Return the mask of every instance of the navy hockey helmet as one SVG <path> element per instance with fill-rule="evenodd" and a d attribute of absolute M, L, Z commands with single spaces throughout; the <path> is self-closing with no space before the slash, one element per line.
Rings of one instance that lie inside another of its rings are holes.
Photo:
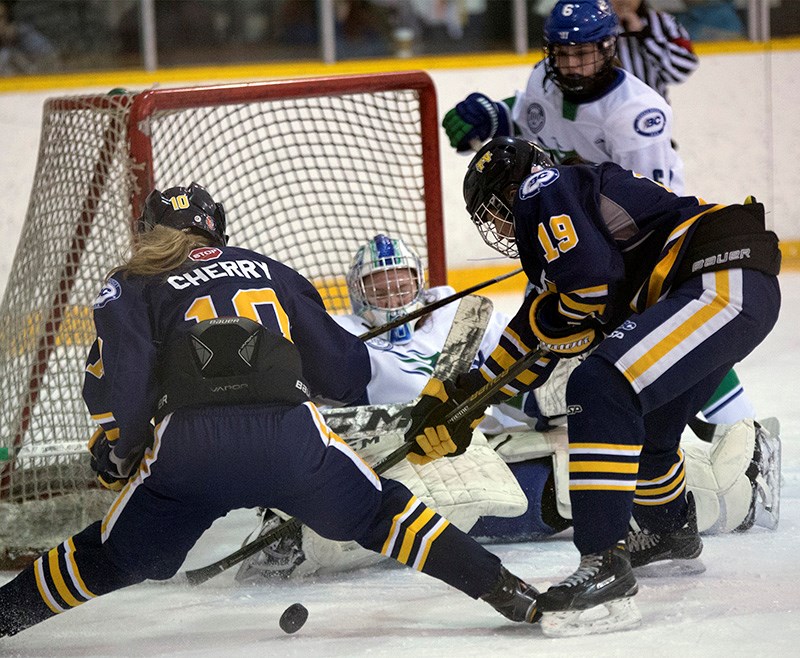
<path fill-rule="evenodd" d="M 578 98 L 590 96 L 601 90 L 612 80 L 617 36 L 620 30 L 619 21 L 608 0 L 558 0 L 545 23 L 544 32 L 545 65 L 548 75 L 565 94 Z M 581 62 L 594 70 L 587 75 L 571 70 L 561 70 L 558 65 L 569 51 L 581 51 Z M 595 49 L 590 52 L 578 47 L 594 43 Z"/>
<path fill-rule="evenodd" d="M 222 247 L 227 243 L 225 211 L 222 204 L 215 202 L 206 189 L 193 181 L 188 188 L 176 186 L 162 192 L 154 188 L 146 199 L 143 211 L 138 223 L 139 233 L 151 230 L 157 225 L 164 225 L 175 229 L 195 231 L 212 239 L 214 246 Z"/>
<path fill-rule="evenodd" d="M 514 219 L 511 207 L 516 190 L 527 177 L 541 169 L 553 166 L 553 161 L 541 147 L 527 140 L 513 137 L 497 137 L 486 143 L 475 155 L 470 163 L 464 180 L 463 193 L 467 211 L 487 245 L 511 258 L 518 258 L 518 251 L 514 235 Z"/>

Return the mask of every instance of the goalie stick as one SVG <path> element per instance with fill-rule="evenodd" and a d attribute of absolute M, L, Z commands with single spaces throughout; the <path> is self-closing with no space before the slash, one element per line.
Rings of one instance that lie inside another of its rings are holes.
<path fill-rule="evenodd" d="M 210 565 L 186 572 L 186 578 L 190 585 L 196 586 L 206 581 L 255 554 L 276 540 L 292 535 L 303 523 L 294 517 L 285 521 L 272 530 L 258 537 L 231 554 Z M 451 424 L 478 407 L 484 404 L 499 390 L 518 376 L 538 359 L 545 354 L 546 350 L 540 348 L 529 353 L 516 362 L 500 375 L 477 391 L 454 409 L 445 423 Z M 414 444 L 403 442 L 400 446 L 372 467 L 376 473 L 381 474 L 403 460 Z M 410 410 L 414 405 L 409 403 L 406 407 Z"/>
<path fill-rule="evenodd" d="M 696 437 L 706 442 L 711 443 L 718 425 L 707 422 L 695 416 L 688 421 L 688 425 Z"/>
<path fill-rule="evenodd" d="M 364 458 L 372 458 L 373 447 L 392 445 L 387 441 L 388 435 L 401 434 L 408 425 L 413 404 L 406 402 L 352 407 L 341 407 L 321 410 L 327 424 Z M 467 296 L 460 302 L 440 354 L 437 359 L 432 376 L 442 380 L 449 379 L 458 373 L 469 370 L 481 343 L 486 328 L 491 318 L 492 304 L 488 299 L 477 296 Z M 398 445 L 403 441 L 399 436 Z"/>
<path fill-rule="evenodd" d="M 417 309 L 407 314 L 397 318 L 381 326 L 373 328 L 359 336 L 361 340 L 366 341 L 383 334 L 393 329 L 416 319 L 448 304 L 458 300 L 491 285 L 495 284 L 512 277 L 523 272 L 523 267 L 516 270 L 472 286 L 466 289 Z"/>

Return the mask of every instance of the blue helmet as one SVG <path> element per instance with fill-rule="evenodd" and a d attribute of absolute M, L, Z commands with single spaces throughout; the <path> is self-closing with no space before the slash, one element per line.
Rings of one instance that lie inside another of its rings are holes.
<path fill-rule="evenodd" d="M 544 25 L 544 36 L 547 74 L 565 94 L 579 100 L 601 91 L 614 77 L 613 68 L 616 49 L 616 38 L 620 29 L 619 21 L 608 0 L 558 0 Z M 581 45 L 582 44 L 597 44 L 597 52 L 595 57 L 596 71 L 587 76 L 559 71 L 556 57 L 560 47 Z"/>
<path fill-rule="evenodd" d="M 423 306 L 425 290 L 424 271 L 419 256 L 400 239 L 394 239 L 379 233 L 357 250 L 346 278 L 350 299 L 354 313 L 364 319 L 369 326 L 373 328 L 384 325 Z M 389 331 L 383 338 L 394 344 L 408 343 L 412 339 L 413 327 L 409 322 Z"/>

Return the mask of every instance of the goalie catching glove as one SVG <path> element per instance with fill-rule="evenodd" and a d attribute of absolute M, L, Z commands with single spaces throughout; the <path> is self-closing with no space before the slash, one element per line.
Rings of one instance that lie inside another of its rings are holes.
<path fill-rule="evenodd" d="M 407 442 L 417 444 L 412 447 L 407 459 L 415 464 L 425 464 L 446 455 L 455 456 L 464 453 L 471 442 L 473 430 L 478 426 L 483 418 L 487 405 L 482 405 L 466 414 L 453 423 L 446 423 L 447 419 L 457 407 L 471 395 L 471 391 L 460 387 L 453 382 L 431 378 L 421 393 L 421 398 L 411 411 L 411 426 L 405 437 Z"/>
<path fill-rule="evenodd" d="M 570 358 L 578 356 L 590 350 L 604 338 L 602 332 L 597 330 L 591 318 L 581 321 L 572 321 L 559 313 L 558 309 L 559 297 L 558 293 L 546 291 L 538 295 L 531 306 L 529 315 L 532 331 L 543 347 L 563 358 Z"/>
<path fill-rule="evenodd" d="M 91 455 L 91 468 L 97 475 L 98 481 L 107 489 L 114 491 L 119 491 L 125 486 L 141 460 L 149 444 L 142 447 L 141 451 L 122 460 L 114 454 L 114 448 L 115 440 L 110 440 L 102 427 L 98 427 L 92 436 L 88 444 L 88 449 Z"/>

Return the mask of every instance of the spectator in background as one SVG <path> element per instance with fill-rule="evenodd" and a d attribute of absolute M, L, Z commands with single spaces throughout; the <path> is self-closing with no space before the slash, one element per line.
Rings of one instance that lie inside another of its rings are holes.
<path fill-rule="evenodd" d="M 678 16 L 693 40 L 698 41 L 731 40 L 743 38 L 746 33 L 744 24 L 736 10 L 733 0 L 684 0 L 688 8 Z"/>
<path fill-rule="evenodd" d="M 671 14 L 650 8 L 645 0 L 611 0 L 611 4 L 620 21 L 623 31 L 619 36 L 617 42 L 617 55 L 623 68 L 643 81 L 668 100 L 667 85 L 684 82 L 697 67 L 699 63 L 687 31 Z"/>
<path fill-rule="evenodd" d="M 51 72 L 58 67 L 58 54 L 49 40 L 28 23 L 14 21 L 13 10 L 14 0 L 1 0 L 0 5 L 0 75 L 7 76 L 33 74 Z"/>

